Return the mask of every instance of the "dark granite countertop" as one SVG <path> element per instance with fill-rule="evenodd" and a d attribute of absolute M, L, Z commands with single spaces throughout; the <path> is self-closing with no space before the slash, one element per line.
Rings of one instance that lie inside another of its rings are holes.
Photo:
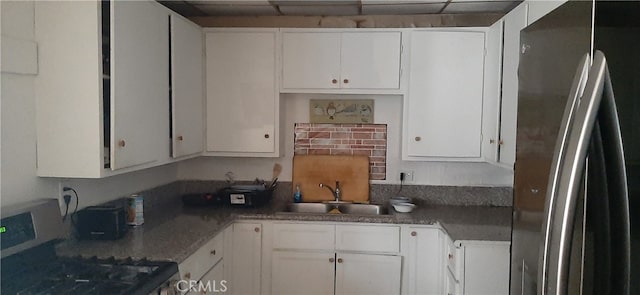
<path fill-rule="evenodd" d="M 145 214 L 145 225 L 131 229 L 123 239 L 112 241 L 79 241 L 70 239 L 58 245 L 57 250 L 60 255 L 72 256 L 74 255 L 123 258 L 127 257 L 140 258 L 145 257 L 152 260 L 168 260 L 181 262 L 234 221 L 241 220 L 280 220 L 346 222 L 411 224 L 440 224 L 453 240 L 472 240 L 509 241 L 511 237 L 511 207 L 459 206 L 420 206 L 410 213 L 398 213 L 391 209 L 390 215 L 370 216 L 282 213 L 285 204 L 275 202 L 263 208 L 192 208 L 179 206 L 153 214 Z"/>

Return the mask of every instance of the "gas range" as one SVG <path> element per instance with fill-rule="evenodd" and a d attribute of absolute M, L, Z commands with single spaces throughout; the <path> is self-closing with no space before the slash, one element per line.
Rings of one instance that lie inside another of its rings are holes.
<path fill-rule="evenodd" d="M 178 265 L 174 262 L 161 262 L 144 259 L 121 259 L 109 258 L 105 259 L 80 257 L 62 257 L 56 255 L 54 245 L 63 236 L 60 232 L 62 225 L 57 200 L 46 200 L 18 208 L 3 209 L 1 242 L 2 252 L 0 289 L 3 294 L 157 294 L 172 294 L 175 289 L 174 285 L 178 277 Z"/>

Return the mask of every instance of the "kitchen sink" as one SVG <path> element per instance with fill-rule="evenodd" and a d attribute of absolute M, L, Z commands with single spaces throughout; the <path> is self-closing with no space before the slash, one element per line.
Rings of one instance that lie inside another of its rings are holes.
<path fill-rule="evenodd" d="M 333 209 L 338 209 L 339 212 L 343 214 L 364 215 L 383 215 L 388 214 L 388 209 L 384 206 L 380 205 L 366 204 L 340 203 L 291 203 L 288 204 L 285 212 L 298 213 L 315 213 L 336 214 L 340 214 L 336 212 L 332 212 Z"/>

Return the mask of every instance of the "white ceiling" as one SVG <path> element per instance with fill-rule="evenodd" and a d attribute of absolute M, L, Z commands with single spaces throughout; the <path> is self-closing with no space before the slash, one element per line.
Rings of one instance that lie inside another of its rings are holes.
<path fill-rule="evenodd" d="M 257 16 L 268 15 L 323 16 L 356 15 L 398 15 L 431 14 L 507 13 L 523 0 L 212 0 L 208 1 L 198 0 L 180 0 L 164 1 L 158 0 L 159 2 L 185 16 Z"/>

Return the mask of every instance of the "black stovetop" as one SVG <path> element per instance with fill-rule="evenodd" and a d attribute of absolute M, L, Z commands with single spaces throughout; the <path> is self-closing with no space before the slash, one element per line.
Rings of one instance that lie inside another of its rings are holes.
<path fill-rule="evenodd" d="M 121 260 L 112 258 L 105 259 L 76 257 L 56 257 L 52 244 L 43 246 L 4 258 L 1 265 L 1 290 L 3 294 L 148 294 L 170 278 L 179 271 L 176 262 L 158 262 L 154 261 L 126 259 Z"/>

